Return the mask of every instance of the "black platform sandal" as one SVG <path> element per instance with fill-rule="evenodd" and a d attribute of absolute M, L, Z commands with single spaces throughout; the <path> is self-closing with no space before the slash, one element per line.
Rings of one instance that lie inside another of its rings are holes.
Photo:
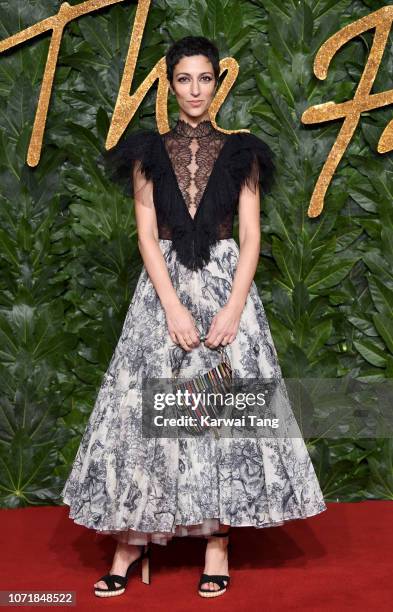
<path fill-rule="evenodd" d="M 198 586 L 198 594 L 203 597 L 207 598 L 219 596 L 225 593 L 230 582 L 230 575 L 211 575 L 202 573 Z M 208 582 L 213 582 L 217 584 L 220 588 L 215 590 L 211 589 L 205 589 L 201 588 L 203 584 L 210 583 Z M 222 532 L 212 533 L 211 536 L 218 537 L 229 537 L 229 528 L 226 532 Z M 228 542 L 228 553 L 229 551 L 230 542 Z"/>
<path fill-rule="evenodd" d="M 150 544 L 142 545 L 141 550 L 142 548 L 141 554 L 138 558 L 131 562 L 127 569 L 125 576 L 113 574 L 107 574 L 101 577 L 97 582 L 101 580 L 105 582 L 108 588 L 93 587 L 96 596 L 101 597 L 111 597 L 120 595 L 124 593 L 126 588 L 130 571 L 141 561 L 142 563 L 142 581 L 146 584 L 150 584 L 150 567 L 149 563 L 150 557 Z"/>

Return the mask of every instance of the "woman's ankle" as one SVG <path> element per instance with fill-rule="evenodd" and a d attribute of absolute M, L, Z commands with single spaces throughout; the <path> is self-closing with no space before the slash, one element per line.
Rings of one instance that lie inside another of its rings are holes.
<path fill-rule="evenodd" d="M 230 526 L 226 525 L 221 525 L 219 528 L 207 536 L 209 538 L 211 538 L 216 537 L 216 534 L 224 534 L 229 535 Z M 220 535 L 218 537 L 217 535 L 217 539 L 219 538 L 223 540 L 226 538 Z"/>
<path fill-rule="evenodd" d="M 132 545 L 121 542 L 118 542 L 114 555 L 113 559 L 116 560 L 127 559 L 133 556 L 138 556 L 141 552 L 141 545 Z"/>

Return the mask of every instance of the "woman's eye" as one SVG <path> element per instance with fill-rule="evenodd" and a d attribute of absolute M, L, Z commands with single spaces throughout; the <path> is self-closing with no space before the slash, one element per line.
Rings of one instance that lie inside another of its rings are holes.
<path fill-rule="evenodd" d="M 184 80 L 188 80 L 188 78 L 186 77 L 179 77 L 178 81 L 180 82 L 184 82 Z M 205 76 L 201 78 L 208 81 L 208 82 L 212 80 L 207 74 L 206 76 Z"/>

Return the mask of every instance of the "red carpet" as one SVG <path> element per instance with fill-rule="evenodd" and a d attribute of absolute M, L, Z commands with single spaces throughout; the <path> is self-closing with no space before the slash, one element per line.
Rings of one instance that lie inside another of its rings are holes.
<path fill-rule="evenodd" d="M 109 569 L 115 542 L 111 537 L 96 535 L 94 531 L 75 525 L 68 517 L 68 507 L 41 507 L 1 511 L 1 590 L 76 591 L 76 610 L 123 609 L 168 611 L 208 610 L 281 611 L 286 610 L 343 611 L 393 610 L 392 552 L 393 548 L 393 503 L 388 501 L 365 501 L 357 503 L 328 503 L 328 511 L 308 519 L 289 522 L 284 526 L 256 530 L 251 528 L 231 528 L 232 553 L 230 559 L 231 584 L 227 593 L 217 599 L 203 599 L 195 592 L 202 569 L 206 541 L 198 538 L 175 538 L 167 547 L 152 545 L 151 584 L 146 586 L 140 579 L 140 572 L 132 574 L 125 594 L 116 598 L 98 599 L 92 591 L 92 584 Z"/>

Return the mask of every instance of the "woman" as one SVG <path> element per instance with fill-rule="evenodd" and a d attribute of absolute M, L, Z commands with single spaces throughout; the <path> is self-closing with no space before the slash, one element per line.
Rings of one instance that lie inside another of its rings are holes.
<path fill-rule="evenodd" d="M 144 264 L 123 327 L 122 333 L 102 384 L 62 496 L 74 521 L 103 534 L 112 534 L 118 543 L 110 572 L 93 585 L 96 596 L 113 596 L 124 592 L 129 571 L 142 559 L 144 582 L 148 582 L 149 543 L 166 544 L 174 536 L 203 536 L 208 538 L 204 569 L 197 592 L 206 598 L 223 594 L 229 583 L 227 547 L 229 526 L 266 527 L 320 513 L 327 508 L 302 436 L 296 438 L 220 437 L 215 436 L 151 438 L 141 436 L 141 383 L 144 378 L 171 377 L 181 361 L 181 377 L 188 378 L 217 366 L 218 346 L 228 351 L 235 376 L 282 378 L 265 312 L 253 279 L 260 254 L 260 191 L 269 191 L 274 169 L 271 149 L 255 135 L 246 132 L 228 134 L 214 128 L 207 112 L 216 91 L 220 72 L 217 46 L 203 37 L 187 37 L 176 42 L 166 54 L 168 80 L 181 110 L 176 125 L 164 135 L 152 130 L 137 130 L 107 154 L 115 180 L 131 179 L 138 232 L 138 243 Z M 234 212 L 239 212 L 239 248 L 232 236 Z M 291 413 L 284 387 L 280 403 Z"/>

